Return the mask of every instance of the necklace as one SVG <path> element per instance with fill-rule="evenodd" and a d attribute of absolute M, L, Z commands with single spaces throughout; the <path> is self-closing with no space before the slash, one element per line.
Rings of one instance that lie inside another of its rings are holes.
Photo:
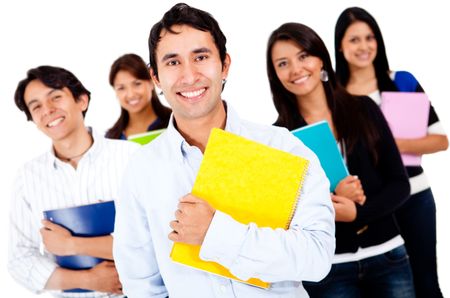
<path fill-rule="evenodd" d="M 55 151 L 57 157 L 63 161 L 66 162 L 70 162 L 76 159 L 81 157 L 89 150 L 91 146 L 90 146 L 80 154 L 74 156 L 68 157 L 64 157 L 59 154 Z"/>

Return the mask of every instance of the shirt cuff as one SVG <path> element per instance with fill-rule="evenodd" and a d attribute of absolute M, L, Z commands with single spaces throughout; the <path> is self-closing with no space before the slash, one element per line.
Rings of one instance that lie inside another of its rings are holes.
<path fill-rule="evenodd" d="M 230 216 L 218 210 L 217 209 L 209 227 L 200 250 L 200 258 L 205 261 L 214 261 L 229 269 L 236 260 L 237 260 L 239 253 L 248 231 L 248 226 L 240 223 L 235 220 Z"/>
<path fill-rule="evenodd" d="M 33 277 L 32 281 L 33 285 L 33 288 L 38 289 L 39 294 L 40 293 L 45 290 L 45 286 L 56 268 L 58 267 L 55 263 L 55 262 L 47 258 L 40 258 L 39 263 L 35 265 L 39 267 L 39 274 L 35 274 Z"/>

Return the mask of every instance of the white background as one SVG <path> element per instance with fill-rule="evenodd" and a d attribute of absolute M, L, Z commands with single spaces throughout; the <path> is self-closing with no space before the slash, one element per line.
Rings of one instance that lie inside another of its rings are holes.
<path fill-rule="evenodd" d="M 87 124 L 103 131 L 113 124 L 119 113 L 119 107 L 114 94 L 108 83 L 108 74 L 111 63 L 120 55 L 133 51 L 148 61 L 147 39 L 150 28 L 175 1 L 87 1 L 14 0 L 0 2 L 0 118 L 3 136 L 0 158 L 1 179 L 0 238 L 0 276 L 3 292 L 11 293 L 13 297 L 30 297 L 34 296 L 12 280 L 6 270 L 8 238 L 8 209 L 14 175 L 21 164 L 49 148 L 49 142 L 14 105 L 13 94 L 19 80 L 24 79 L 27 69 L 45 64 L 60 66 L 71 70 L 93 94 L 86 120 Z M 271 1 L 266 4 L 260 1 L 188 1 L 191 5 L 210 12 L 218 21 L 228 39 L 227 47 L 232 59 L 231 70 L 223 96 L 232 104 L 242 117 L 261 123 L 271 124 L 275 119 L 275 111 L 272 104 L 265 68 L 265 54 L 267 38 L 272 31 L 284 22 L 301 22 L 316 30 L 328 46 L 333 60 L 334 26 L 340 12 L 350 6 L 360 6 L 372 13 L 379 23 L 384 36 L 391 69 L 396 70 L 409 70 L 417 77 L 429 95 L 445 127 L 449 132 L 450 118 L 448 83 L 449 55 L 450 51 L 448 29 L 450 25 L 448 10 L 444 8 L 444 3 L 405 0 L 389 1 L 350 1 L 346 0 L 310 1 Z M 444 228 L 450 226 L 448 188 L 448 169 L 450 165 L 450 154 L 446 152 L 424 157 L 423 163 L 436 198 L 438 226 L 438 257 L 440 281 L 444 294 L 450 295 L 450 262 L 449 258 L 450 242 Z"/>

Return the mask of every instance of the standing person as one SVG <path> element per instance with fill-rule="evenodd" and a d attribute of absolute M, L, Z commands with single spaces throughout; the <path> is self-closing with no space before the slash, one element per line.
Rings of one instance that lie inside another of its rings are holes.
<path fill-rule="evenodd" d="M 15 104 L 52 142 L 51 150 L 26 163 L 19 171 L 15 183 L 10 216 L 10 241 L 8 269 L 13 277 L 25 287 L 36 293 L 49 291 L 58 297 L 116 297 L 122 293 L 121 286 L 112 256 L 112 236 L 106 236 L 85 238 L 72 236 L 68 230 L 43 218 L 43 211 L 76 206 L 116 199 L 118 192 L 118 185 L 128 159 L 139 145 L 129 142 L 107 140 L 84 125 L 84 118 L 90 99 L 90 93 L 72 73 L 62 68 L 50 66 L 42 66 L 28 70 L 26 78 L 19 82 L 15 95 Z M 55 262 L 54 255 L 85 255 L 107 259 L 91 269 L 81 270 L 71 270 L 60 267 Z M 86 293 L 67 293 L 60 290 L 79 288 L 92 290 Z M 45 247 L 46 252 L 39 250 L 42 242 Z"/>
<path fill-rule="evenodd" d="M 133 54 L 125 54 L 117 59 L 112 65 L 109 76 L 109 83 L 113 87 L 121 106 L 121 113 L 117 121 L 106 133 L 107 138 L 126 140 L 128 136 L 154 130 L 162 129 L 167 127 L 171 112 L 171 110 L 163 105 L 160 101 L 155 91 L 149 72 L 145 63 L 140 56 Z"/>
<path fill-rule="evenodd" d="M 306 290 L 313 297 L 415 297 L 407 254 L 392 213 L 408 199 L 409 191 L 409 183 L 400 156 L 389 128 L 379 108 L 368 97 L 354 97 L 338 86 L 333 71 L 329 54 L 321 38 L 309 27 L 296 23 L 285 23 L 274 31 L 269 38 L 267 50 L 267 69 L 273 100 L 279 115 L 275 125 L 293 129 L 324 120 L 328 122 L 340 147 L 349 171 L 353 175 L 343 179 L 338 185 L 332 198 L 336 213 L 336 248 L 332 269 L 326 278 L 318 283 L 304 283 Z"/>
<path fill-rule="evenodd" d="M 352 7 L 343 11 L 338 19 L 335 30 L 336 71 L 339 82 L 352 94 L 368 95 L 379 105 L 381 100 L 380 92 L 387 91 L 416 92 L 424 92 L 419 83 L 411 73 L 404 71 L 390 71 L 382 35 L 379 26 L 373 17 L 362 8 Z M 436 251 L 436 208 L 434 198 L 429 184 L 421 166 L 407 166 L 406 169 L 410 179 L 411 189 L 411 198 L 395 213 L 409 255 L 413 273 L 417 297 L 443 297 L 438 282 Z M 400 153 L 423 154 L 428 154 L 448 149 L 448 140 L 446 134 L 433 107 L 431 105 L 429 115 L 427 136 L 419 139 L 395 139 Z"/>
<path fill-rule="evenodd" d="M 329 184 L 316 156 L 285 129 L 254 124 L 240 119 L 231 106 L 222 100 L 221 95 L 224 82 L 227 77 L 231 61 L 226 49 L 226 39 L 217 22 L 209 13 L 181 3 L 172 7 L 152 28 L 149 39 L 149 47 L 152 79 L 163 91 L 173 111 L 173 116 L 166 131 L 148 146 L 144 146 L 130 162 L 118 205 L 115 231 L 114 254 L 125 294 L 131 297 L 198 297 L 202 298 L 221 297 L 308 297 L 301 284 L 302 280 L 318 281 L 328 273 L 334 249 L 334 215 L 329 192 Z M 242 224 L 223 212 L 214 209 L 204 200 L 190 194 L 212 128 L 220 128 L 264 144 L 307 158 L 310 163 L 298 205 L 288 230 L 259 227 L 254 224 Z M 175 263 L 169 257 L 173 242 L 178 242 L 201 245 L 200 256 L 203 260 L 215 261 L 227 268 L 237 277 L 244 280 L 254 277 L 273 284 L 269 289 L 262 289 Z"/>

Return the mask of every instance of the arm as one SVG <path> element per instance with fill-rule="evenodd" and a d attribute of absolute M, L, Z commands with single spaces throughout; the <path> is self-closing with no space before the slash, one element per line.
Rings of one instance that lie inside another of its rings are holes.
<path fill-rule="evenodd" d="M 118 274 L 115 267 L 114 262 L 105 261 L 90 269 L 84 270 L 70 270 L 62 268 L 56 268 L 48 280 L 45 286 L 45 289 L 52 290 L 62 290 L 80 288 L 96 291 L 110 293 L 122 294 L 122 287 L 120 283 Z"/>
<path fill-rule="evenodd" d="M 123 290 L 126 295 L 130 297 L 167 297 L 168 295 L 160 273 L 154 250 L 151 232 L 146 217 L 145 211 L 138 201 L 136 181 L 140 180 L 134 174 L 139 174 L 148 171 L 146 164 L 141 162 L 142 167 L 140 167 L 139 162 L 131 162 L 124 176 L 123 181 L 119 195 L 119 199 L 115 200 L 116 206 L 116 214 L 113 247 L 113 252 L 116 265 L 123 286 Z M 147 186 L 148 180 L 143 183 Z"/>
<path fill-rule="evenodd" d="M 420 155 L 433 153 L 446 150 L 448 147 L 448 140 L 444 130 L 440 123 L 439 118 L 432 104 L 430 107 L 428 121 L 428 131 L 427 136 L 419 139 L 395 139 L 400 153 L 406 153 Z M 425 92 L 421 85 L 411 73 L 407 72 L 398 72 L 398 82 L 396 79 L 396 84 L 402 82 L 402 86 L 397 86 L 400 90 L 398 91 L 411 92 Z M 408 82 L 408 85 L 403 83 Z"/>
<path fill-rule="evenodd" d="M 429 134 L 424 137 L 417 139 L 396 139 L 396 143 L 401 154 L 402 153 L 406 153 L 419 155 L 435 153 L 436 152 L 447 150 L 448 146 L 448 139 L 446 135 L 434 134 Z"/>
<path fill-rule="evenodd" d="M 356 211 L 357 213 L 355 202 L 345 197 L 335 195 L 331 195 L 332 200 L 334 209 L 335 209 L 335 221 L 338 222 L 351 222 L 355 220 L 356 216 Z"/>
<path fill-rule="evenodd" d="M 43 227 L 40 231 L 45 247 L 49 253 L 61 256 L 72 255 L 87 255 L 100 258 L 112 260 L 112 236 L 90 237 L 76 237 L 71 235 L 70 231 L 59 225 L 53 223 L 47 220 L 42 220 Z"/>
<path fill-rule="evenodd" d="M 41 254 L 39 250 L 41 241 L 39 235 L 39 215 L 35 213 L 30 202 L 33 199 L 27 197 L 25 189 L 27 182 L 24 177 L 29 176 L 24 174 L 23 169 L 16 178 L 13 191 L 13 196 L 10 205 L 10 225 L 9 240 L 8 263 L 8 269 L 13 278 L 23 286 L 36 293 L 40 293 L 44 290 L 45 284 L 57 266 L 50 255 L 46 253 Z"/>
<path fill-rule="evenodd" d="M 200 257 L 204 260 L 217 262 L 229 269 L 236 276 L 244 280 L 255 277 L 267 282 L 274 282 L 290 280 L 297 281 L 307 280 L 317 281 L 323 278 L 329 271 L 335 246 L 334 231 L 334 211 L 331 203 L 329 191 L 329 183 L 315 155 L 307 149 L 299 145 L 292 152 L 310 159 L 310 166 L 300 196 L 297 208 L 288 230 L 259 227 L 252 223 L 247 225 L 239 223 L 230 216 L 216 209 L 200 250 Z"/>
<path fill-rule="evenodd" d="M 366 109 L 368 121 L 373 121 L 378 130 L 380 137 L 378 144 L 378 159 L 376 165 L 371 160 L 372 168 L 361 169 L 373 172 L 365 174 L 369 178 L 365 181 L 361 178 L 367 199 L 364 205 L 357 205 L 357 216 L 355 221 L 357 225 L 364 225 L 371 221 L 393 213 L 399 207 L 409 198 L 410 190 L 409 181 L 399 153 L 391 132 L 386 121 L 379 108 L 369 98 L 363 98 L 363 105 Z"/>

